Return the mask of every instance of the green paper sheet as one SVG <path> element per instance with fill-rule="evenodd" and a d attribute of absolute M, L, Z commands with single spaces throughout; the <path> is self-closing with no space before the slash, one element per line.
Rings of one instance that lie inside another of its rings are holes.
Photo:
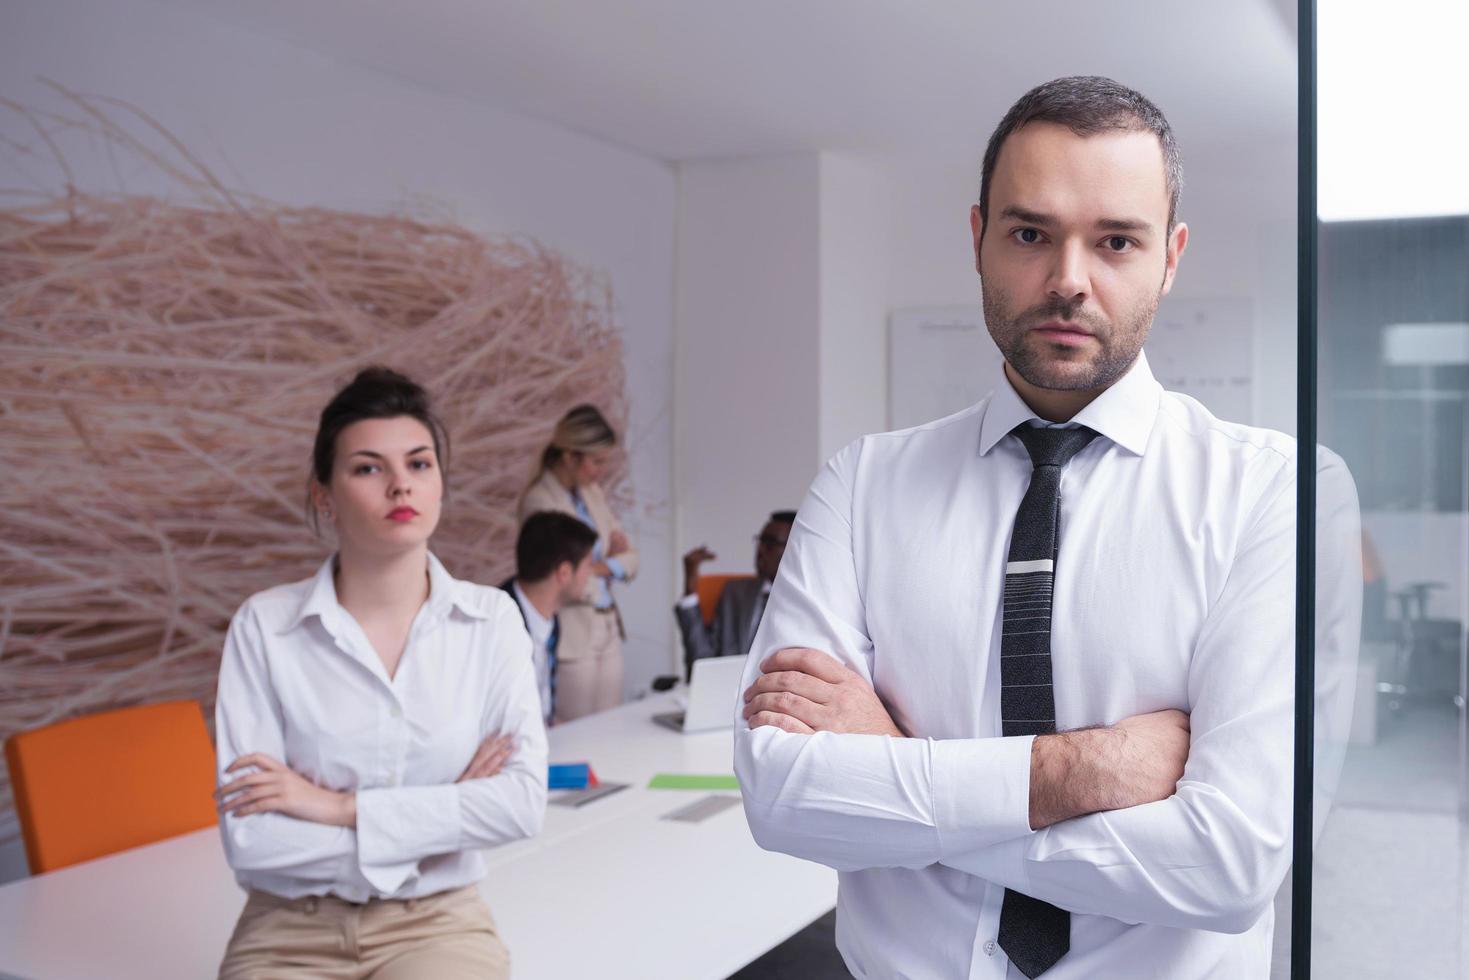
<path fill-rule="evenodd" d="M 670 774 L 656 774 L 649 783 L 649 788 L 658 789 L 703 790 L 739 790 L 739 785 L 735 775 L 704 775 Z"/>

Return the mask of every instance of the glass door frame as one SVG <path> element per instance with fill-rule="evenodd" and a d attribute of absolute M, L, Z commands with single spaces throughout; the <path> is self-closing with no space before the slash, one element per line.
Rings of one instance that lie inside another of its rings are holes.
<path fill-rule="evenodd" d="M 1294 807 L 1290 955 L 1292 980 L 1307 980 L 1311 975 L 1311 927 L 1315 709 L 1316 451 L 1318 432 L 1317 401 L 1317 309 L 1319 221 L 1317 200 L 1316 81 L 1316 0 L 1298 0 L 1298 112 L 1297 399 L 1296 668 L 1294 756 Z"/>

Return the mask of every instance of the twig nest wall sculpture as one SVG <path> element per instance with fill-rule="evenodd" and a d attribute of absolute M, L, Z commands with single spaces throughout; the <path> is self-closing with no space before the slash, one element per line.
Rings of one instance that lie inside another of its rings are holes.
<path fill-rule="evenodd" d="M 309 452 L 317 415 L 334 389 L 367 364 L 382 363 L 406 372 L 428 388 L 451 433 L 450 493 L 433 548 L 458 577 L 496 582 L 512 570 L 516 502 L 557 417 L 577 402 L 597 403 L 624 432 L 623 360 L 609 290 L 597 278 L 530 240 L 487 240 L 453 224 L 273 204 L 229 191 L 173 140 L 169 157 L 151 150 L 117 119 L 127 110 L 71 95 L 76 119 L 4 104 L 31 120 L 65 190 L 0 212 L 0 736 L 88 711 L 184 696 L 211 707 L 224 628 L 239 602 L 256 590 L 309 575 L 332 547 L 307 529 L 304 512 Z M 52 134 L 78 127 L 150 162 L 175 180 L 188 202 L 80 191 L 71 182 Z M 14 834 L 7 783 L 0 802 Z"/>

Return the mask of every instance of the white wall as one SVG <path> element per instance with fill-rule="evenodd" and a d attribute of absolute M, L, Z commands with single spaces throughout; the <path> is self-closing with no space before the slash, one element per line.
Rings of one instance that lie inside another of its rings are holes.
<path fill-rule="evenodd" d="M 750 572 L 754 561 L 751 539 L 771 510 L 797 507 L 818 467 L 851 439 L 882 428 L 886 415 L 886 367 L 887 185 L 880 171 L 853 157 L 823 152 L 690 163 L 679 167 L 677 419 L 675 479 L 680 549 L 707 543 L 719 557 L 708 571 Z"/>
<path fill-rule="evenodd" d="M 678 503 L 679 549 L 706 543 L 719 557 L 706 571 L 753 572 L 753 539 L 771 510 L 797 507 L 821 459 L 816 421 L 819 409 L 819 160 L 814 154 L 691 163 L 679 167 L 677 350 L 675 373 L 677 408 L 675 499 Z"/>
<path fill-rule="evenodd" d="M 860 435 L 883 429 L 887 416 L 886 330 L 888 303 L 886 280 L 891 259 L 888 238 L 888 182 L 879 169 L 850 156 L 824 152 L 819 157 L 820 176 L 819 291 L 819 457 L 824 461 Z"/>
<path fill-rule="evenodd" d="M 1190 223 L 1191 239 L 1185 264 L 1173 291 L 1178 296 L 1245 296 L 1254 304 L 1254 418 L 1246 421 L 1292 434 L 1296 431 L 1297 389 L 1296 162 L 1294 133 L 1277 140 L 1247 144 L 1185 146 L 1186 184 L 1179 216 Z"/>
<path fill-rule="evenodd" d="M 0 35 L 0 95 L 41 107 L 59 104 L 35 78 L 42 75 L 77 91 L 115 96 L 147 111 L 227 178 L 283 203 L 381 212 L 428 199 L 477 232 L 526 234 L 609 277 L 624 337 L 632 415 L 628 435 L 637 508 L 627 521 L 645 556 L 639 580 L 622 591 L 628 628 L 628 690 L 643 689 L 671 658 L 671 474 L 673 237 L 676 186 L 670 166 L 561 129 L 344 64 L 183 9 L 134 0 L 124 6 L 101 0 L 6 3 Z M 80 187 L 148 193 L 169 190 L 152 172 L 124 163 L 115 171 L 103 156 L 72 159 Z M 0 152 L 0 187 L 28 187 L 26 173 L 49 173 L 39 160 L 20 168 L 14 156 Z M 0 113 L 0 136 L 32 138 L 13 115 Z"/>

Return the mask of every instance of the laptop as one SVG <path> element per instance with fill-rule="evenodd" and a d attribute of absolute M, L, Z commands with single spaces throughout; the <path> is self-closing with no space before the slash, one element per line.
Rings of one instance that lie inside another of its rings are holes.
<path fill-rule="evenodd" d="M 746 662 L 745 655 L 697 659 L 693 664 L 692 678 L 688 688 L 688 706 L 686 711 L 667 712 L 654 715 L 654 722 L 684 733 L 732 727 L 735 707 Z"/>

